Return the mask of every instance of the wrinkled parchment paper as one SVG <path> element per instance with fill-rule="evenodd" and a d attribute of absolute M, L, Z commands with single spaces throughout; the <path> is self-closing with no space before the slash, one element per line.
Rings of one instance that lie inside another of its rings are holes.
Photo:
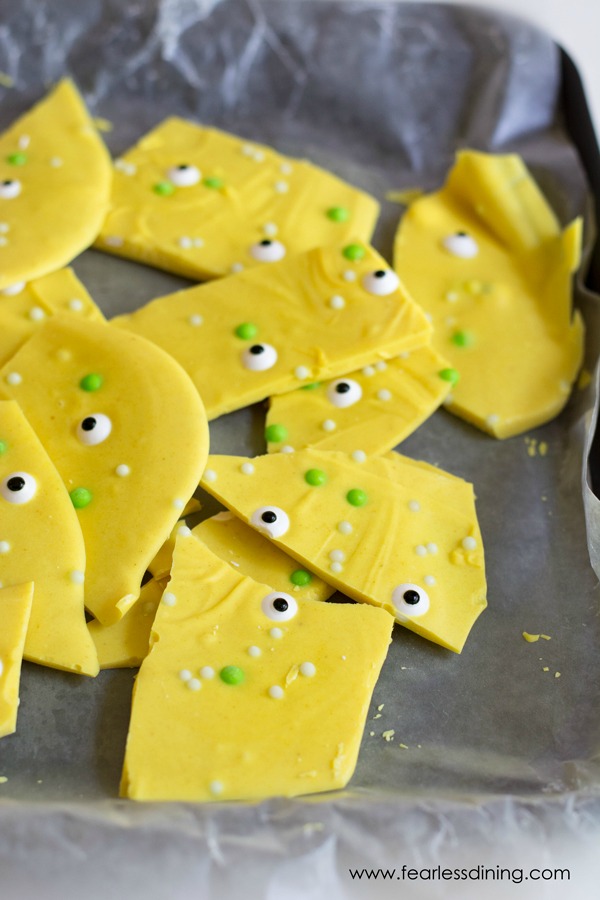
<path fill-rule="evenodd" d="M 353 882 L 347 868 L 460 863 L 476 845 L 489 864 L 518 859 L 529 865 L 559 864 L 567 850 L 575 868 L 589 866 L 600 820 L 600 594 L 586 543 L 600 572 L 600 504 L 588 488 L 583 456 L 593 417 L 595 384 L 575 394 L 560 418 L 528 435 L 497 442 L 441 410 L 401 446 L 406 454 L 433 462 L 475 483 L 487 561 L 489 604 L 459 657 L 398 628 L 373 700 L 355 777 L 343 794 L 251 805 L 141 805 L 116 800 L 134 671 L 104 672 L 94 681 L 25 664 L 18 732 L 0 745 L 0 861 L 1 897 L 159 898 L 409 896 L 493 897 L 502 885 Z M 73 74 L 95 114 L 114 123 L 105 140 L 116 155 L 169 113 L 192 117 L 309 158 L 384 199 L 386 191 L 439 186 L 458 146 L 522 152 L 564 223 L 585 210 L 587 189 L 576 151 L 561 126 L 559 53 L 550 39 L 525 24 L 486 12 L 428 5 L 270 0 L 165 0 L 154 2 L 3 0 L 0 4 L 0 71 L 14 80 L 14 87 L 0 87 L 0 118 L 6 124 L 66 72 Z M 107 315 L 128 311 L 186 281 L 90 250 L 75 262 L 76 270 Z M 211 423 L 212 452 L 263 453 L 264 407 L 256 406 Z M 576 294 L 589 329 L 586 368 L 593 371 L 600 348 L 600 313 L 596 296 L 579 286 Z M 402 207 L 385 201 L 375 243 L 388 256 Z M 522 897 L 564 896 L 564 886 L 521 884 Z M 546 633 L 552 640 L 526 643 L 521 632 Z M 393 742 L 381 738 L 388 728 L 396 731 Z"/>

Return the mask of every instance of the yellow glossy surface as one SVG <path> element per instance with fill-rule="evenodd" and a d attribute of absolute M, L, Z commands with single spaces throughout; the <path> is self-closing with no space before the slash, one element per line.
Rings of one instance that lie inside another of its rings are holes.
<path fill-rule="evenodd" d="M 15 402 L 0 402 L 0 499 L 0 582 L 5 588 L 31 581 L 36 585 L 24 653 L 26 659 L 48 666 L 95 676 L 98 671 L 97 656 L 85 624 L 83 579 L 86 568 L 85 548 L 81 531 L 72 503 L 60 477 L 37 436 Z M 26 483 L 35 482 L 35 492 L 27 502 L 9 502 L 19 495 L 6 491 L 5 483 L 13 474 L 27 475 Z"/>
<path fill-rule="evenodd" d="M 16 729 L 17 715 L 19 700 L 19 684 L 24 645 L 33 596 L 33 582 L 0 589 L 0 737 L 13 733 Z"/>
<path fill-rule="evenodd" d="M 107 324 L 77 321 L 72 316 L 50 318 L 0 372 L 0 390 L 18 401 L 59 472 L 69 492 L 83 488 L 91 494 L 91 501 L 77 511 L 85 542 L 87 558 L 85 605 L 105 625 L 117 621 L 138 597 L 140 584 L 147 566 L 167 538 L 198 483 L 208 452 L 208 426 L 199 396 L 181 368 L 155 345 Z M 81 423 L 95 416 L 110 423 L 110 432 L 102 439 L 104 426 L 98 425 L 98 443 L 87 444 Z M 103 384 L 95 391 L 82 390 L 79 382 L 88 374 L 100 375 Z"/>
<path fill-rule="evenodd" d="M 548 421 L 564 407 L 581 363 L 583 350 L 583 326 L 580 314 L 571 310 L 571 278 L 580 261 L 581 221 L 576 219 L 564 232 L 519 156 L 495 156 L 469 151 L 460 152 L 446 184 L 439 192 L 415 201 L 402 219 L 395 243 L 395 268 L 415 298 L 432 317 L 434 328 L 433 345 L 448 358 L 461 377 L 446 406 L 453 412 L 497 438 L 506 438 Z M 447 248 L 445 241 L 463 231 L 462 245 L 472 254 L 466 258 Z"/>
<path fill-rule="evenodd" d="M 0 289 L 38 278 L 65 265 L 92 243 L 99 231 L 108 208 L 112 175 L 110 159 L 80 96 L 72 82 L 67 79 L 62 81 L 41 101 L 0 136 L 0 182 L 19 182 L 20 190 L 17 196 L 6 196 L 11 192 L 0 189 L 0 219 L 7 227 L 2 237 L 7 241 L 1 248 Z"/>
<path fill-rule="evenodd" d="M 308 449 L 289 454 L 273 454 L 253 459 L 254 473 L 248 477 L 241 468 L 247 461 L 240 457 L 210 456 L 202 485 L 250 525 L 263 507 L 276 507 L 278 520 L 282 510 L 289 518 L 288 528 L 272 540 L 309 568 L 351 598 L 385 608 L 404 626 L 449 649 L 460 652 L 474 622 L 485 607 L 486 588 L 483 551 L 473 508 L 456 505 L 457 487 L 451 487 L 451 502 L 444 501 L 443 482 L 435 469 L 427 479 L 427 468 L 416 465 L 414 478 L 400 476 L 393 463 L 376 459 L 358 464 L 345 453 Z M 397 587 L 414 584 L 424 599 L 410 609 L 393 599 Z M 322 474 L 321 484 L 314 486 L 306 482 L 307 473 L 315 470 Z M 348 498 L 353 491 L 361 491 L 361 505 L 354 505 Z M 253 524 L 264 532 L 260 519 Z"/>
<path fill-rule="evenodd" d="M 151 648 L 136 679 L 121 789 L 123 795 L 139 800 L 188 800 L 195 801 L 247 799 L 315 793 L 345 786 L 353 773 L 371 695 L 388 649 L 393 619 L 384 612 L 364 606 L 321 603 L 297 599 L 297 613 L 285 621 L 269 618 L 262 605 L 271 588 L 239 574 L 191 535 L 177 538 L 172 578 L 160 604 L 152 630 Z M 227 665 L 242 669 L 242 682 L 226 684 L 219 675 Z M 314 666 L 313 674 L 304 674 L 306 662 Z M 281 689 L 279 698 L 270 695 L 273 687 Z"/>
<path fill-rule="evenodd" d="M 116 163 L 110 210 L 96 245 L 101 249 L 199 280 L 217 276 L 258 264 L 250 249 L 263 239 L 278 240 L 289 254 L 342 241 L 370 239 L 380 207 L 373 198 L 310 163 L 285 157 L 268 147 L 249 143 L 236 136 L 172 117 L 159 125 Z M 172 168 L 182 164 L 194 168 L 193 184 L 182 185 Z M 334 221 L 327 212 L 340 207 L 347 214 L 343 221 Z"/>
<path fill-rule="evenodd" d="M 122 618 L 112 625 L 104 626 L 95 619 L 87 625 L 98 654 L 100 669 L 138 667 L 148 653 L 150 633 L 155 614 L 163 592 L 164 584 L 153 579 L 142 586 L 138 599 Z"/>
<path fill-rule="evenodd" d="M 353 262 L 344 256 L 342 247 L 319 249 L 155 300 L 136 312 L 113 319 L 113 324 L 152 340 L 175 357 L 191 377 L 201 395 L 209 419 L 322 378 L 337 377 L 357 368 L 422 346 L 429 341 L 431 325 L 401 285 L 385 296 L 376 296 L 364 287 L 363 281 L 375 271 L 388 271 L 385 261 L 371 248 L 364 246 L 362 259 Z M 250 347 L 266 344 L 275 350 L 277 356 L 270 367 L 259 371 L 248 368 Z M 252 337 L 240 339 L 235 330 L 241 325 L 253 325 Z M 333 296 L 343 296 L 344 308 L 334 309 L 330 304 Z"/>

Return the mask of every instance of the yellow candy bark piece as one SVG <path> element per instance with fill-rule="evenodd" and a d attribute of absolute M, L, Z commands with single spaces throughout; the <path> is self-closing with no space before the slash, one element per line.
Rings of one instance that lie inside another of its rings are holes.
<path fill-rule="evenodd" d="M 99 231 L 108 208 L 112 175 L 110 158 L 73 83 L 67 79 L 60 82 L 49 95 L 13 124 L 0 138 L 0 219 L 6 227 L 0 269 L 0 289 L 38 278 L 65 265 L 92 243 Z"/>
<path fill-rule="evenodd" d="M 37 329 L 47 318 L 58 313 L 63 313 L 90 320 L 104 321 L 103 315 L 73 271 L 69 267 L 24 284 L 14 285 L 9 289 L 0 292 L 5 296 L 0 296 L 0 364 L 4 364 Z"/>
<path fill-rule="evenodd" d="M 472 515 L 445 503 L 437 476 L 428 486 L 384 477 L 369 470 L 370 463 L 356 463 L 345 453 L 307 449 L 290 454 L 272 454 L 252 459 L 253 475 L 245 475 L 241 467 L 249 461 L 239 457 L 210 456 L 202 485 L 250 525 L 258 529 L 317 574 L 353 599 L 383 607 L 407 628 L 455 652 L 460 652 L 475 620 L 486 606 L 483 549 L 472 532 Z"/>
<path fill-rule="evenodd" d="M 36 434 L 15 402 L 1 401 L 0 408 L 0 581 L 4 588 L 25 583 L 27 579 L 36 583 L 24 653 L 26 659 L 48 666 L 94 676 L 98 671 L 97 656 L 85 623 L 83 582 L 86 565 L 84 541 L 75 511 L 63 483 Z"/>
<path fill-rule="evenodd" d="M 393 618 L 383 611 L 364 606 L 309 602 L 278 592 L 235 571 L 192 535 L 177 538 L 172 579 L 157 612 L 151 636 L 151 648 L 136 679 L 121 789 L 123 795 L 139 800 L 211 800 L 256 799 L 277 795 L 292 796 L 344 787 L 353 773 L 371 695 L 389 646 Z"/>
<path fill-rule="evenodd" d="M 150 632 L 156 611 L 164 589 L 165 584 L 153 579 L 142 586 L 138 599 L 122 618 L 112 625 L 104 626 L 97 620 L 90 621 L 88 628 L 98 654 L 100 669 L 138 667 L 148 653 Z"/>
<path fill-rule="evenodd" d="M 374 198 L 307 162 L 286 157 L 267 146 L 249 145 L 239 137 L 172 117 L 159 125 L 115 164 L 111 207 L 97 242 L 98 248 L 198 280 L 211 278 L 315 247 L 354 240 L 369 241 L 380 209 Z"/>
<path fill-rule="evenodd" d="M 202 397 L 209 419 L 324 377 L 336 377 L 361 366 L 417 348 L 430 341 L 431 325 L 377 252 L 364 244 L 319 249 L 218 281 L 184 290 L 153 301 L 133 314 L 115 318 L 112 323 L 150 339 L 174 356 L 191 377 Z M 343 307 L 331 306 L 333 297 L 343 298 Z"/>
<path fill-rule="evenodd" d="M 395 267 L 415 298 L 431 316 L 434 326 L 433 345 L 448 359 L 459 378 L 446 405 L 454 413 L 496 437 L 507 438 L 554 418 L 565 405 L 583 357 L 583 324 L 579 312 L 571 313 L 571 277 L 580 262 L 581 224 L 579 218 L 562 232 L 555 216 L 519 156 L 495 156 L 463 150 L 459 155 L 445 185 L 439 192 L 416 201 L 403 217 L 395 242 Z"/>
<path fill-rule="evenodd" d="M 176 532 L 179 525 L 185 526 L 185 517 L 193 514 L 201 510 L 201 503 L 193 496 L 185 506 L 178 523 L 167 540 L 164 543 L 148 566 L 148 570 L 156 580 L 168 577 L 171 568 L 172 556 Z"/>
<path fill-rule="evenodd" d="M 0 589 L 0 737 L 13 733 L 16 729 L 17 713 L 19 702 L 19 688 L 21 665 L 25 640 L 30 614 L 33 595 L 33 582 Z"/>
<path fill-rule="evenodd" d="M 448 362 L 431 348 L 426 346 L 386 362 L 382 360 L 341 378 L 271 398 L 265 433 L 269 452 L 277 452 L 285 448 L 301 449 L 308 446 L 368 455 L 384 453 L 394 447 L 415 430 L 437 409 L 449 392 L 450 384 L 446 377 Z"/>
<path fill-rule="evenodd" d="M 174 360 L 149 341 L 109 325 L 56 316 L 41 327 L 0 372 L 0 389 L 18 401 L 58 470 L 77 509 L 87 554 L 85 603 L 94 616 L 107 626 L 118 620 L 135 601 L 146 568 L 168 536 L 197 485 L 208 451 L 208 428 L 202 404 L 190 380 Z"/>

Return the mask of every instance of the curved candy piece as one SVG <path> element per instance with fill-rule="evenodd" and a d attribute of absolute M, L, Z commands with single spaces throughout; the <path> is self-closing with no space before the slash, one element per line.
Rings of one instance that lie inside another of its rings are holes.
<path fill-rule="evenodd" d="M 32 602 L 34 584 L 31 582 L 0 589 L 0 737 L 13 733 L 16 729 L 17 713 L 19 702 L 19 684 L 24 645 Z"/>
<path fill-rule="evenodd" d="M 100 669 L 139 667 L 148 652 L 150 634 L 154 617 L 164 589 L 164 584 L 152 578 L 141 587 L 138 599 L 122 618 L 112 625 L 105 626 L 95 619 L 87 625 L 97 651 Z"/>
<path fill-rule="evenodd" d="M 446 504 L 437 469 L 428 477 L 426 468 L 416 466 L 414 476 L 409 470 L 404 478 L 391 468 L 395 464 L 377 459 L 358 464 L 344 453 L 308 449 L 289 454 L 273 454 L 252 459 L 253 475 L 243 472 L 249 460 L 228 456 L 211 456 L 201 484 L 243 519 L 348 596 L 386 609 L 405 627 L 456 652 L 460 652 L 474 622 L 485 607 L 486 587 L 482 544 L 472 508 L 456 505 L 457 487 L 451 488 L 450 502 Z"/>
<path fill-rule="evenodd" d="M 353 244 L 342 247 L 317 249 L 247 272 L 160 298 L 132 314 L 113 319 L 113 324 L 146 337 L 168 351 L 186 370 L 201 394 L 209 419 L 322 378 L 333 378 L 380 359 L 387 359 L 428 343 L 432 327 L 379 254 L 368 246 Z M 342 299 L 342 307 L 332 299 Z"/>
<path fill-rule="evenodd" d="M 174 360 L 149 341 L 106 324 L 78 321 L 71 316 L 50 318 L 0 371 L 0 389 L 18 401 L 58 470 L 76 507 L 87 550 L 85 606 L 104 624 L 115 623 L 136 600 L 145 568 L 165 541 L 197 484 L 208 453 L 208 428 L 202 404 L 190 380 Z"/>
<path fill-rule="evenodd" d="M 98 671 L 97 657 L 85 623 L 83 585 L 86 566 L 84 543 L 77 516 L 59 475 L 33 430 L 16 403 L 0 400 L 0 582 L 5 588 L 23 584 L 27 578 L 35 583 L 34 596 L 24 653 L 26 659 L 48 666 L 94 676 Z"/>
<path fill-rule="evenodd" d="M 308 602 L 259 583 L 235 571 L 192 535 L 177 537 L 172 578 L 158 608 L 151 635 L 151 648 L 137 676 L 120 793 L 137 800 L 234 800 L 313 793 L 343 787 L 353 774 L 371 695 L 389 645 L 393 619 L 383 611 L 364 606 Z"/>
<path fill-rule="evenodd" d="M 265 146 L 250 144 L 233 135 L 172 117 L 158 126 L 115 163 L 111 208 L 97 243 L 98 248 L 198 280 L 220 276 L 319 246 L 354 240 L 369 241 L 380 209 L 374 198 L 305 161 L 288 158 Z"/>
<path fill-rule="evenodd" d="M 66 78 L 58 84 L 50 94 L 14 123 L 0 138 L 0 220 L 3 224 L 0 277 L 0 289 L 30 281 L 64 266 L 94 241 L 107 211 L 112 177 L 110 159 L 80 96 L 72 82 Z"/>
<path fill-rule="evenodd" d="M 446 357 L 459 376 L 446 405 L 454 413 L 499 439 L 514 435 L 554 418 L 565 404 L 583 357 L 583 323 L 579 312 L 571 312 L 571 277 L 580 262 L 581 224 L 579 218 L 562 232 L 554 215 L 519 156 L 494 156 L 472 151 L 461 151 L 445 185 L 440 191 L 413 203 L 402 219 L 395 241 L 395 267 L 414 297 L 431 316 L 434 327 L 433 346 Z"/>

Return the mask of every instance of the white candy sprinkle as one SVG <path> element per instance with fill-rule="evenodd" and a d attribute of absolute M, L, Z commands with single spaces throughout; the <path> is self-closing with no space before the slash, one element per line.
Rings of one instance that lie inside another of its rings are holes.
<path fill-rule="evenodd" d="M 233 274 L 239 273 L 243 271 L 244 267 L 242 263 L 237 262 L 232 264 L 230 268 L 230 272 Z"/>
<path fill-rule="evenodd" d="M 178 244 L 180 248 L 184 249 L 188 249 L 192 247 L 192 239 L 188 236 L 181 236 L 178 240 Z"/>
<path fill-rule="evenodd" d="M 401 360 L 405 360 L 409 358 L 410 357 L 410 353 L 408 352 L 402 352 L 404 353 L 400 353 L 397 358 Z"/>
<path fill-rule="evenodd" d="M 288 163 L 282 163 L 280 167 L 280 172 L 285 175 L 288 175 L 292 173 L 293 169 L 292 165 Z"/>
<path fill-rule="evenodd" d="M 378 361 L 375 365 L 375 369 L 380 372 L 386 370 L 387 368 L 387 364 L 385 361 L 381 360 L 382 361 Z"/>
<path fill-rule="evenodd" d="M 367 377 L 372 377 L 375 373 L 375 368 L 370 365 L 365 367 L 362 370 L 362 374 Z"/>
<path fill-rule="evenodd" d="M 8 233 L 10 229 L 10 225 L 9 224 L 5 222 L 1 222 L 0 225 L 0 233 L 4 234 Z M 24 287 L 25 282 L 22 282 L 22 283 Z M 9 291 L 9 288 L 4 289 Z"/>
<path fill-rule="evenodd" d="M 39 321 L 43 320 L 46 316 L 45 311 L 41 307 L 35 306 L 29 311 L 29 318 L 33 321 Z"/>
<path fill-rule="evenodd" d="M 7 287 L 0 291 L 3 296 L 13 296 L 17 295 L 21 293 L 25 287 L 25 282 L 18 282 Z"/>
<path fill-rule="evenodd" d="M 62 166 L 63 165 L 63 161 L 60 157 L 56 156 L 55 156 L 51 158 L 49 162 L 51 167 L 57 168 Z"/>
<path fill-rule="evenodd" d="M 179 678 L 183 681 L 188 681 L 192 678 L 192 674 L 190 670 L 186 669 L 183 669 L 179 671 Z"/>
<path fill-rule="evenodd" d="M 434 555 L 438 553 L 438 547 L 435 543 L 431 542 L 427 544 L 427 550 L 430 554 L 434 554 Z"/>
<path fill-rule="evenodd" d="M 70 574 L 70 579 L 72 583 L 77 584 L 83 584 L 85 581 L 85 576 L 83 572 L 78 570 L 73 570 Z"/>
<path fill-rule="evenodd" d="M 180 498 L 175 498 L 172 502 L 172 504 L 174 508 L 179 510 L 184 509 L 185 505 L 185 502 Z"/>
<path fill-rule="evenodd" d="M 168 606 L 174 606 L 176 603 L 176 597 L 174 593 L 167 591 L 163 593 L 162 599 L 162 603 Z"/>
<path fill-rule="evenodd" d="M 4 540 L 0 541 L 0 554 L 5 554 L 9 552 L 10 550 L 10 543 L 7 541 Z"/>
<path fill-rule="evenodd" d="M 445 296 L 445 299 L 449 302 L 453 303 L 459 300 L 459 294 L 455 291 L 448 291 Z"/>
<path fill-rule="evenodd" d="M 123 159 L 117 159 L 114 164 L 116 169 L 126 175 L 135 175 L 137 171 L 137 168 L 135 164 L 128 162 Z"/>
<path fill-rule="evenodd" d="M 108 246 L 117 247 L 121 247 L 125 241 L 122 237 L 115 235 L 109 235 L 104 238 L 104 243 Z"/>
<path fill-rule="evenodd" d="M 419 502 L 415 500 L 411 500 L 408 505 L 409 509 L 414 512 L 415 512 L 419 511 L 421 507 Z"/>
<path fill-rule="evenodd" d="M 346 555 L 344 551 L 340 549 L 335 549 L 329 552 L 329 559 L 335 562 L 344 562 L 346 558 Z"/>
<path fill-rule="evenodd" d="M 382 401 L 389 401 L 392 397 L 391 392 L 387 389 L 380 389 L 377 393 L 377 397 Z"/>
<path fill-rule="evenodd" d="M 415 548 L 415 553 L 419 556 L 425 556 L 427 553 L 427 548 L 423 545 L 417 545 Z"/>
<path fill-rule="evenodd" d="M 337 574 L 337 573 L 341 573 L 343 571 L 343 567 L 342 563 L 338 561 L 335 561 L 330 564 L 330 571 Z"/>
<path fill-rule="evenodd" d="M 471 536 L 466 536 L 462 541 L 462 545 L 465 550 L 470 551 L 475 550 L 477 546 L 477 542 L 475 538 Z"/>
<path fill-rule="evenodd" d="M 67 303 L 68 307 L 71 311 L 78 312 L 82 310 L 84 305 L 82 300 L 78 298 L 73 298 Z"/>
<path fill-rule="evenodd" d="M 356 280 L 357 276 L 356 274 L 357 273 L 352 270 L 347 270 L 343 272 L 343 276 L 344 280 L 348 282 L 352 282 Z"/>
<path fill-rule="evenodd" d="M 329 303 L 330 308 L 337 310 L 343 309 L 346 305 L 343 297 L 339 295 L 335 295 L 330 298 Z"/>
<path fill-rule="evenodd" d="M 187 687 L 192 691 L 196 691 L 200 690 L 202 686 L 200 680 L 195 678 L 190 678 L 186 683 Z"/>
<path fill-rule="evenodd" d="M 424 583 L 429 586 L 432 586 L 436 584 L 436 580 L 434 576 L 430 575 L 426 575 L 424 578 Z"/>
<path fill-rule="evenodd" d="M 351 457 L 356 463 L 364 463 L 367 459 L 366 453 L 362 450 L 356 450 L 352 452 Z"/>
<path fill-rule="evenodd" d="M 21 384 L 22 380 L 22 376 L 17 372 L 8 373 L 5 379 L 8 384 L 14 386 Z"/>
<path fill-rule="evenodd" d="M 299 670 L 302 675 L 306 677 L 313 677 L 316 673 L 316 669 L 315 665 L 311 662 L 303 662 L 300 666 Z"/>
<path fill-rule="evenodd" d="M 285 445 L 281 447 L 280 452 L 283 453 L 291 453 L 295 452 L 295 448 L 290 445 Z"/>
<path fill-rule="evenodd" d="M 279 686 L 271 686 L 268 691 L 269 696 L 273 699 L 282 699 L 284 695 L 283 689 Z"/>
<path fill-rule="evenodd" d="M 192 532 L 190 528 L 189 527 L 185 525 L 181 525 L 177 530 L 177 535 L 183 537 L 187 537 L 191 536 Z"/>
<path fill-rule="evenodd" d="M 253 152 L 253 157 L 254 161 L 258 162 L 262 162 L 264 159 L 264 154 L 261 150 L 257 150 Z"/>
<path fill-rule="evenodd" d="M 4 665 L 2 660 L 0 658 L 0 676 L 2 676 L 4 669 Z"/>
<path fill-rule="evenodd" d="M 126 477 L 130 474 L 131 470 L 129 466 L 125 464 L 119 464 L 115 470 L 116 475 L 120 477 Z"/>
<path fill-rule="evenodd" d="M 275 639 L 280 639 L 283 635 L 283 631 L 279 628 L 275 627 L 271 629 L 270 629 L 269 633 L 272 638 Z"/>
<path fill-rule="evenodd" d="M 322 429 L 327 432 L 331 432 L 335 430 L 337 426 L 336 422 L 331 419 L 325 419 L 322 424 Z"/>
<path fill-rule="evenodd" d="M 262 653 L 261 649 L 257 646 L 255 645 L 251 645 L 248 649 L 247 651 L 249 656 L 255 658 L 259 657 L 263 654 Z"/>
<path fill-rule="evenodd" d="M 0 246 L 5 246 L 8 244 L 8 240 L 6 237 L 2 236 L 0 236 Z"/>
<path fill-rule="evenodd" d="M 263 233 L 268 237 L 273 237 L 277 235 L 278 231 L 278 227 L 275 223 L 269 222 L 263 225 Z"/>
<path fill-rule="evenodd" d="M 219 781 L 215 780 L 210 782 L 209 788 L 210 792 L 214 795 L 220 795 L 223 791 L 223 784 Z"/>
<path fill-rule="evenodd" d="M 496 414 L 492 414 L 487 417 L 486 421 L 488 425 L 492 426 L 498 423 L 499 421 L 499 416 Z"/>
<path fill-rule="evenodd" d="M 211 469 L 206 469 L 203 476 L 203 480 L 209 483 L 216 481 L 217 477 L 217 473 Z"/>
<path fill-rule="evenodd" d="M 289 189 L 288 183 L 280 180 L 274 184 L 274 188 L 277 193 L 287 193 Z"/>
<path fill-rule="evenodd" d="M 353 531 L 353 527 L 351 523 L 347 521 L 340 521 L 337 526 L 337 530 L 342 534 L 347 535 L 351 534 Z"/>
<path fill-rule="evenodd" d="M 25 150 L 29 147 L 30 143 L 30 135 L 24 134 L 19 137 L 18 142 L 18 146 L 20 150 Z"/>
<path fill-rule="evenodd" d="M 307 379 L 310 375 L 310 370 L 305 366 L 299 366 L 293 371 L 297 379 L 303 380 Z"/>
<path fill-rule="evenodd" d="M 240 470 L 243 474 L 250 475 L 254 473 L 255 469 L 254 465 L 250 462 L 246 462 L 240 466 Z"/>
<path fill-rule="evenodd" d="M 205 666 L 200 669 L 199 673 L 201 677 L 208 680 L 213 679 L 215 675 L 215 670 L 209 666 Z"/>
<path fill-rule="evenodd" d="M 255 150 L 253 146 L 249 144 L 246 144 L 242 145 L 241 150 L 242 154 L 246 156 L 251 157 L 254 155 Z"/>
<path fill-rule="evenodd" d="M 193 314 L 189 316 L 188 321 L 189 324 L 195 327 L 200 327 L 203 323 L 203 317 L 199 314 Z"/>
<path fill-rule="evenodd" d="M 433 321 L 433 317 L 431 313 L 427 312 L 425 312 L 424 315 L 425 318 L 428 322 L 432 322 Z"/>

